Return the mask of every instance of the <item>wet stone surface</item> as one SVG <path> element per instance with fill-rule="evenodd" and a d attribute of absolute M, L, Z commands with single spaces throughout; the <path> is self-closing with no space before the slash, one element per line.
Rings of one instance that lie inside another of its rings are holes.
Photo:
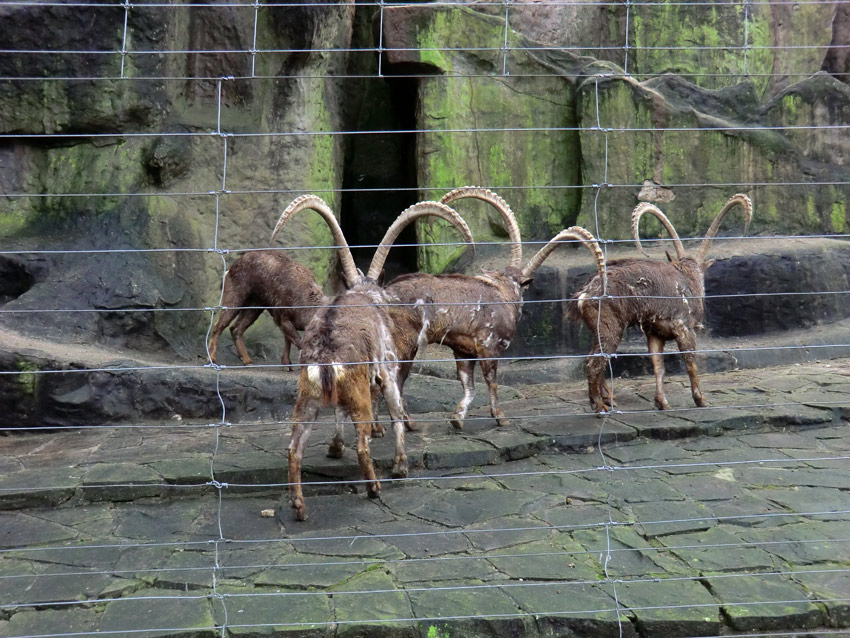
<path fill-rule="evenodd" d="M 497 428 L 483 402 L 476 403 L 461 431 L 445 421 L 460 393 L 456 383 L 416 383 L 419 430 L 405 434 L 411 469 L 408 479 L 388 480 L 393 451 L 392 435 L 371 442 L 382 486 L 381 498 L 369 500 L 361 484 L 356 456 L 349 446 L 340 460 L 324 456 L 334 428 L 329 413 L 314 430 L 305 458 L 307 521 L 295 522 L 286 497 L 288 424 L 283 420 L 226 424 L 171 422 L 139 427 L 14 432 L 0 439 L 0 636 L 56 634 L 204 637 L 241 636 L 432 638 L 559 635 L 664 638 L 744 632 L 799 632 L 850 627 L 846 592 L 850 586 L 850 424 L 850 360 L 705 374 L 703 381 L 712 409 L 694 409 L 683 375 L 667 375 L 671 412 L 652 409 L 652 379 L 616 379 L 618 410 L 604 417 L 588 412 L 583 380 L 535 384 L 533 374 L 510 373 L 516 384 L 501 393 L 511 424 Z"/>

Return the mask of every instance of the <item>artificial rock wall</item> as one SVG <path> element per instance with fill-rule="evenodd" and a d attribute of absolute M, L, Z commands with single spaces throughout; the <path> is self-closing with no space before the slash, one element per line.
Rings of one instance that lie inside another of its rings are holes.
<path fill-rule="evenodd" d="M 0 316 L 5 325 L 33 334 L 200 357 L 210 313 L 153 312 L 215 304 L 223 270 L 235 256 L 207 251 L 267 246 L 271 228 L 283 207 L 300 192 L 317 192 L 339 212 L 344 226 L 372 241 L 405 204 L 469 183 L 493 187 L 513 206 L 526 241 L 546 240 L 562 228 L 578 222 L 604 238 L 627 239 L 629 213 L 639 200 L 657 201 L 683 236 L 699 236 L 727 196 L 741 190 L 751 195 L 756 211 L 752 234 L 844 233 L 848 230 L 848 158 L 850 10 L 827 2 L 792 5 L 729 3 L 624 5 L 510 3 L 506 30 L 505 10 L 487 3 L 448 7 L 424 3 L 383 9 L 347 1 L 331 5 L 305 3 L 296 7 L 234 6 L 132 7 L 126 19 L 123 7 L 2 6 L 0 49 L 95 51 L 89 54 L 0 54 L 0 211 L 0 239 L 9 250 L 63 250 L 60 254 L 0 255 L 4 309 L 97 309 L 96 313 L 41 313 Z M 283 245 L 324 246 L 331 240 L 319 218 L 304 214 L 280 237 Z M 478 242 L 504 242 L 505 231 L 486 206 L 462 205 Z M 458 248 L 428 245 L 418 251 L 418 266 L 434 272 L 457 266 Z M 335 261 L 332 251 L 314 250 L 296 255 L 331 287 Z M 417 228 L 419 242 L 437 243 L 457 241 L 442 225 L 426 221 Z M 417 130 L 398 136 L 344 135 L 344 131 Z M 140 248 L 146 252 L 65 252 Z M 726 233 L 742 230 L 732 215 Z M 378 78 L 377 44 L 385 49 Z M 384 194 L 374 189 L 400 187 L 406 190 Z M 270 328 L 260 338 L 276 340 Z"/>

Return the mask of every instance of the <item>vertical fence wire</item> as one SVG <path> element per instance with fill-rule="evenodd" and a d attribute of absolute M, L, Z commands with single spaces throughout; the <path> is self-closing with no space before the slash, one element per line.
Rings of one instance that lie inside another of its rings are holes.
<path fill-rule="evenodd" d="M 125 71 L 125 65 L 127 53 L 127 37 L 129 14 L 131 5 L 130 0 L 125 0 L 123 5 L 124 9 L 122 40 L 120 55 L 121 62 L 120 65 L 120 77 L 124 79 Z"/>
<path fill-rule="evenodd" d="M 251 77 L 256 78 L 256 62 L 257 52 L 258 28 L 259 10 L 260 4 L 259 0 L 255 0 L 254 5 L 253 28 L 251 54 Z"/>
<path fill-rule="evenodd" d="M 218 581 L 221 568 L 219 562 L 220 546 L 225 541 L 222 518 L 222 506 L 223 490 L 227 487 L 226 483 L 219 482 L 216 477 L 215 466 L 221 443 L 221 430 L 225 426 L 227 416 L 224 398 L 221 394 L 221 368 L 216 367 L 216 395 L 222 407 L 222 419 L 218 424 L 214 424 L 214 446 L 210 459 L 210 482 L 216 491 L 217 501 L 216 517 L 218 537 L 211 540 L 214 550 L 214 562 L 212 578 L 212 600 L 216 600 L 220 604 L 222 612 L 221 634 L 222 638 L 226 638 L 228 634 L 228 607 L 226 598 L 218 592 Z M 215 193 L 217 213 L 220 209 L 220 197 L 227 194 L 227 178 L 228 137 L 221 129 L 222 117 L 222 101 L 223 83 L 229 78 L 220 78 L 217 83 L 217 133 L 222 141 L 222 162 L 220 191 Z M 222 255 L 222 264 L 225 269 L 222 275 L 222 295 L 223 297 L 226 283 L 226 266 Z M 218 223 L 220 218 L 217 214 L 216 221 L 216 237 L 218 232 Z"/>
<path fill-rule="evenodd" d="M 606 478 L 612 479 L 614 475 L 604 451 L 603 440 L 606 425 L 614 408 L 615 384 L 611 356 L 603 340 L 603 305 L 608 296 L 607 266 L 601 279 L 601 295 L 597 301 L 596 334 L 594 335 L 599 353 L 595 356 L 603 357 L 607 364 L 607 375 L 610 379 L 610 386 L 602 373 L 599 379 L 602 388 L 595 388 L 594 392 L 603 392 L 598 400 L 611 403 L 602 414 L 596 446 L 601 462 L 601 468 Z M 610 585 L 615 606 L 619 638 L 623 636 L 623 617 L 616 584 L 609 571 L 609 563 L 611 559 L 611 529 L 614 524 L 612 498 L 615 490 L 610 488 L 606 502 L 607 519 L 604 524 L 604 533 L 605 551 L 601 553 L 602 567 L 606 582 Z M 599 82 L 598 77 L 594 84 L 594 100 L 597 133 L 603 136 L 604 150 L 603 172 L 600 183 L 594 191 L 593 218 L 597 239 L 602 237 L 598 203 L 601 190 L 608 186 L 608 129 L 602 126 L 600 115 Z M 603 242 L 601 247 L 603 252 L 603 265 L 608 263 L 607 243 Z M 591 383 L 589 358 L 588 363 L 588 383 Z"/>
<path fill-rule="evenodd" d="M 508 64 L 508 39 L 510 26 L 509 11 L 511 0 L 505 0 L 505 8 L 504 19 L 505 23 L 503 44 L 502 67 L 502 75 L 505 76 L 509 75 L 507 66 Z"/>

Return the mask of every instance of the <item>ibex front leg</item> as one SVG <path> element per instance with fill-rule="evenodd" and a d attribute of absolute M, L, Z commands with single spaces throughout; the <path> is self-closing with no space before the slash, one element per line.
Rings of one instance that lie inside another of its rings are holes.
<path fill-rule="evenodd" d="M 293 323 L 287 319 L 283 319 L 277 324 L 284 336 L 284 346 L 281 361 L 282 365 L 291 365 L 291 355 L 290 357 L 291 347 L 294 344 L 300 351 L 301 345 L 301 341 L 297 331 Z"/>
<path fill-rule="evenodd" d="M 605 375 L 609 372 L 610 368 L 608 358 L 604 355 L 616 352 L 621 337 L 610 338 L 600 337 L 593 335 L 592 348 L 586 364 L 589 398 L 593 409 L 598 412 L 606 412 L 613 408 L 613 391 L 605 379 Z M 606 404 L 606 397 L 610 404 Z"/>
<path fill-rule="evenodd" d="M 399 363 L 398 380 L 399 392 L 403 395 L 403 387 L 405 382 L 409 375 L 414 361 L 410 361 L 403 361 Z M 403 419 L 406 430 L 411 431 L 416 431 L 420 428 L 415 421 L 410 416 L 402 398 Z"/>
<path fill-rule="evenodd" d="M 231 336 L 238 354 L 245 365 L 250 365 L 254 362 L 248 353 L 244 340 L 244 334 L 248 328 L 258 319 L 263 310 L 258 309 L 242 308 L 236 315 L 235 321 L 230 328 Z"/>

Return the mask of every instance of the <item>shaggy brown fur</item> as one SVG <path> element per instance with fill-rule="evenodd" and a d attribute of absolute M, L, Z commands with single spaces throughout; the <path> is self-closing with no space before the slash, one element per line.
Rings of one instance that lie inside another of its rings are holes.
<path fill-rule="evenodd" d="M 318 308 L 327 301 L 310 270 L 294 261 L 279 251 L 265 250 L 246 253 L 235 261 L 225 275 L 221 304 L 223 308 L 211 332 L 208 348 L 211 361 L 215 363 L 218 340 L 221 334 L 231 323 L 230 332 L 240 358 L 246 366 L 252 364 L 243 339 L 244 332 L 255 322 L 265 309 L 269 312 L 285 339 L 282 360 L 283 365 L 289 365 L 291 344 L 301 347 L 297 331 L 304 330 Z"/>
<path fill-rule="evenodd" d="M 707 406 L 706 400 L 700 386 L 696 358 L 696 332 L 703 329 L 704 313 L 704 273 L 715 261 L 706 259 L 706 254 L 723 218 L 734 205 L 741 205 L 744 209 L 746 222 L 745 233 L 752 215 L 752 205 L 747 195 L 737 194 L 728 200 L 711 225 L 695 257 L 687 256 L 676 232 L 668 218 L 654 204 L 642 203 L 635 208 L 632 217 L 632 227 L 638 247 L 642 249 L 638 233 L 639 219 L 645 213 L 651 213 L 660 220 L 673 239 L 677 255 L 663 262 L 634 259 L 614 260 L 606 266 L 596 245 L 597 274 L 574 295 L 575 301 L 568 306 L 567 316 L 574 321 L 582 320 L 593 336 L 593 345 L 586 365 L 589 396 L 592 408 L 600 412 L 608 411 L 613 406 L 613 393 L 604 378 L 607 364 L 604 354 L 615 353 L 626 327 L 638 326 L 646 335 L 656 380 L 655 404 L 658 409 L 669 409 L 669 404 L 663 390 L 664 365 L 662 355 L 665 341 L 675 340 L 685 364 L 690 381 L 693 400 L 698 407 Z"/>
<path fill-rule="evenodd" d="M 472 237 L 464 221 L 451 208 L 435 202 L 421 202 L 404 211 L 387 232 L 366 277 L 357 271 L 341 229 L 332 212 L 322 200 L 314 196 L 302 196 L 293 201 L 280 217 L 273 236 L 288 219 L 307 207 L 321 214 L 331 228 L 339 253 L 344 276 L 350 288 L 334 298 L 330 304 L 320 309 L 309 323 L 303 335 L 298 396 L 294 410 L 289 451 L 289 488 L 290 502 L 297 520 L 305 520 L 306 512 L 301 483 L 301 463 L 307 440 L 321 406 L 331 404 L 348 414 L 357 429 L 356 452 L 369 497 L 379 496 L 380 489 L 371 460 L 369 444 L 374 418 L 372 402 L 378 390 L 383 394 L 392 420 L 396 446 L 392 472 L 394 477 L 407 477 L 407 459 L 404 449 L 404 413 L 398 381 L 399 351 L 392 332 L 397 328 L 387 307 L 397 301 L 375 282 L 388 250 L 404 226 L 425 215 L 437 215 L 455 225 L 469 242 Z M 422 313 L 425 303 L 405 309 L 398 308 L 394 313 Z M 409 316 L 401 325 L 421 326 L 424 320 Z"/>

